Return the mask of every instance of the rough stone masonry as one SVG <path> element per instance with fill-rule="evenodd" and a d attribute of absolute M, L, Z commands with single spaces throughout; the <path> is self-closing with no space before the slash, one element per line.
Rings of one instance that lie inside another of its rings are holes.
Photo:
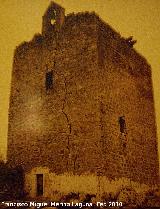
<path fill-rule="evenodd" d="M 151 68 L 145 59 L 134 50 L 131 38 L 127 39 L 123 38 L 107 24 L 94 13 L 81 13 L 65 15 L 64 9 L 56 3 L 52 2 L 43 17 L 42 28 L 42 34 L 36 34 L 31 41 L 20 44 L 15 51 L 13 65 L 9 114 L 8 145 L 8 161 L 11 166 L 22 165 L 25 171 L 26 183 L 26 189 L 31 196 L 42 195 L 47 197 L 52 196 L 57 192 L 65 193 L 70 192 L 83 192 L 100 194 L 106 191 L 115 191 L 123 184 L 132 184 L 138 190 L 157 185 L 159 176 L 158 171 L 158 161 L 156 127 L 151 72 Z"/>

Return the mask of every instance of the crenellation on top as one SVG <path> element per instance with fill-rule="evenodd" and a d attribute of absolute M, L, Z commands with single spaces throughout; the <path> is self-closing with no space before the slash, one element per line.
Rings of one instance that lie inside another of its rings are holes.
<path fill-rule="evenodd" d="M 151 76 L 151 70 L 150 66 L 145 58 L 127 41 L 129 39 L 123 37 L 118 33 L 109 25 L 103 21 L 100 20 L 98 24 L 99 24 L 99 43 L 98 43 L 101 48 L 103 48 L 103 51 L 108 51 L 116 53 L 114 54 L 119 54 L 120 57 L 126 62 L 128 62 L 128 67 L 129 71 L 128 72 L 135 76 L 144 75 Z"/>
<path fill-rule="evenodd" d="M 95 12 L 87 12 L 89 11 L 84 12 L 72 13 L 65 16 L 65 9 L 55 2 L 51 2 L 45 13 L 43 17 L 42 26 L 42 34 L 35 34 L 33 38 L 30 42 L 25 42 L 19 45 L 16 50 L 15 54 L 19 54 L 24 53 L 28 48 L 33 47 L 41 46 L 45 41 L 49 40 L 49 43 L 52 39 L 56 39 L 58 41 L 72 37 L 72 38 L 76 35 L 80 33 L 86 34 L 88 37 L 93 35 L 97 37 L 97 45 L 102 48 L 103 53 L 101 55 L 106 53 L 107 50 L 118 52 L 124 59 L 128 59 L 130 63 L 129 72 L 137 76 L 140 74 L 143 75 L 151 75 L 150 68 L 149 64 L 148 64 L 146 59 L 134 49 L 134 47 L 127 42 L 128 39 L 123 37 L 117 32 L 108 24 L 101 19 Z M 95 30 L 93 34 L 91 30 Z M 53 22 L 50 21 L 53 20 Z"/>
<path fill-rule="evenodd" d="M 136 76 L 140 74 L 145 75 L 150 75 L 150 67 L 145 58 L 138 52 L 134 48 L 134 47 L 127 42 L 128 39 L 123 37 L 117 32 L 108 24 L 101 19 L 95 12 L 84 12 L 72 13 L 65 16 L 65 10 L 59 5 L 53 2 L 51 2 L 43 17 L 42 28 L 42 34 L 36 34 L 30 42 L 26 42 L 17 47 L 17 51 L 23 53 L 26 48 L 39 46 L 43 44 L 44 40 L 56 39 L 59 40 L 66 39 L 70 37 L 73 37 L 81 32 L 90 36 L 93 34 L 91 30 L 94 30 L 95 33 L 97 33 L 97 44 L 103 48 L 104 54 L 106 50 L 113 50 L 118 52 L 124 59 L 128 59 L 131 64 L 130 70 L 128 71 Z M 55 21 L 52 26 L 51 21 L 52 17 Z M 58 13 L 55 16 L 54 12 Z"/>

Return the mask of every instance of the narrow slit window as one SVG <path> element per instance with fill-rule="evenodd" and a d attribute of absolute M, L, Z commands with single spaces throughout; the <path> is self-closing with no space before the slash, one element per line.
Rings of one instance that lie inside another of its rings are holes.
<path fill-rule="evenodd" d="M 36 175 L 37 183 L 37 196 L 42 196 L 43 194 L 43 174 L 38 174 Z"/>
<path fill-rule="evenodd" d="M 51 89 L 52 89 L 53 85 L 53 71 L 49 71 L 51 72 L 47 72 L 46 75 L 46 79 L 45 83 L 46 87 L 46 90 Z"/>
<path fill-rule="evenodd" d="M 122 133 L 126 133 L 126 125 L 125 118 L 126 117 L 122 116 L 120 117 L 119 118 L 119 122 L 120 132 Z"/>

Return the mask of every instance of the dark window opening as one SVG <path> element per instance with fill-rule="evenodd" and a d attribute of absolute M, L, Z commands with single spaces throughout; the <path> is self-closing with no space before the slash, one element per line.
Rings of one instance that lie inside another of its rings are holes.
<path fill-rule="evenodd" d="M 51 72 L 47 72 L 46 75 L 46 84 L 45 82 L 46 86 L 46 90 L 51 89 L 52 89 L 53 85 L 53 71 L 49 71 Z"/>
<path fill-rule="evenodd" d="M 43 174 L 38 174 L 36 175 L 37 181 L 37 196 L 42 196 L 43 194 Z"/>
<path fill-rule="evenodd" d="M 126 125 L 125 118 L 126 117 L 123 116 L 119 117 L 120 133 L 121 132 L 122 133 L 126 133 Z"/>

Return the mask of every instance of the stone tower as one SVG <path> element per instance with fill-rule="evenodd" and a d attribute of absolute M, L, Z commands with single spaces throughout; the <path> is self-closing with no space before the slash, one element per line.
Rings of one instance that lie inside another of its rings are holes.
<path fill-rule="evenodd" d="M 151 69 L 146 60 L 133 49 L 133 45 L 130 39 L 124 39 L 107 24 L 102 21 L 95 13 L 81 13 L 65 16 L 63 7 L 52 2 L 43 17 L 42 34 L 36 34 L 30 42 L 25 42 L 16 48 L 14 56 L 9 114 L 8 149 L 8 161 L 11 166 L 22 165 L 26 175 L 26 189 L 31 196 L 42 195 L 47 197 L 53 195 L 57 191 L 62 193 L 73 192 L 101 193 L 107 191 L 117 190 L 123 184 L 128 184 L 132 182 L 136 189 L 156 185 L 158 181 L 158 162 L 156 128 L 151 73 Z"/>

